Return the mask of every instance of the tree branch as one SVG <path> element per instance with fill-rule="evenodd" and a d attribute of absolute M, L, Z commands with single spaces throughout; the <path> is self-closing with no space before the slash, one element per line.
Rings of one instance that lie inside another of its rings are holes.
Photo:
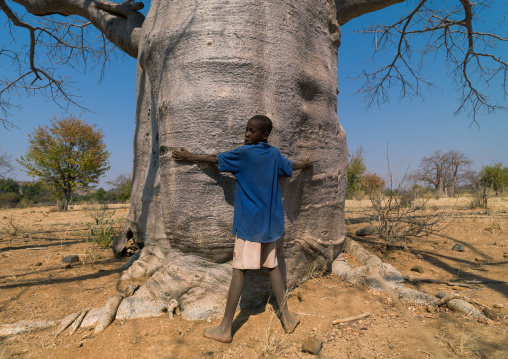
<path fill-rule="evenodd" d="M 23 91 L 29 96 L 39 93 L 63 108 L 73 105 L 85 110 L 76 100 L 71 83 L 65 74 L 58 76 L 58 68 L 63 65 L 74 67 L 83 66 L 85 71 L 90 64 L 102 66 L 101 81 L 108 62 L 115 58 L 115 46 L 136 59 L 138 48 L 138 44 L 144 17 L 138 10 L 143 9 L 143 4 L 129 0 L 119 4 L 105 0 L 11 0 L 25 7 L 29 14 L 17 13 L 9 6 L 7 0 L 0 0 L 0 9 L 7 17 L 8 31 L 4 31 L 3 36 L 11 36 L 14 49 L 0 49 L 0 54 L 9 58 L 18 73 L 14 78 L 0 77 L 0 121 L 5 127 L 14 126 L 7 119 L 14 105 L 10 101 L 9 94 Z M 26 51 L 19 45 L 20 37 L 15 29 L 27 31 L 29 38 L 29 44 Z M 68 19 L 56 18 L 49 16 L 56 14 L 62 15 Z M 100 36 L 93 32 L 96 27 L 101 32 Z"/>
<path fill-rule="evenodd" d="M 501 103 L 494 103 L 483 91 L 482 86 L 486 89 L 490 87 L 491 83 L 500 84 L 505 98 L 508 94 L 506 88 L 507 82 L 508 62 L 502 57 L 503 53 L 502 47 L 508 42 L 508 37 L 488 32 L 475 30 L 475 19 L 479 17 L 480 10 L 492 4 L 474 3 L 468 0 L 456 0 L 455 4 L 435 2 L 431 0 L 420 0 L 412 11 L 392 25 L 373 25 L 361 31 L 376 35 L 376 49 L 372 58 L 386 49 L 394 54 L 390 63 L 372 71 L 364 70 L 360 77 L 365 81 L 359 91 L 363 96 L 367 109 L 374 104 L 379 105 L 389 100 L 389 90 L 393 87 L 400 87 L 399 99 L 408 96 L 421 96 L 421 85 L 434 86 L 420 75 L 425 56 L 432 54 L 436 57 L 442 54 L 460 94 L 459 104 L 455 115 L 467 110 L 473 123 L 477 124 L 477 115 L 488 114 L 500 109 L 507 110 L 506 106 Z M 420 55 L 419 66 L 411 59 L 416 55 Z"/>
<path fill-rule="evenodd" d="M 75 15 L 87 19 L 113 43 L 130 56 L 137 58 L 138 46 L 141 27 L 144 21 L 144 16 L 137 11 L 144 7 L 144 3 L 128 1 L 121 4 L 117 4 L 106 0 L 94 0 L 90 1 L 80 0 L 13 0 L 17 3 L 23 6 L 29 12 L 34 15 L 41 16 L 46 16 L 56 14 L 67 16 Z"/>
<path fill-rule="evenodd" d="M 349 21 L 364 14 L 380 10 L 386 7 L 399 3 L 406 1 L 404 0 L 335 0 L 335 3 L 337 11 L 337 18 L 339 25 L 344 25 Z"/>

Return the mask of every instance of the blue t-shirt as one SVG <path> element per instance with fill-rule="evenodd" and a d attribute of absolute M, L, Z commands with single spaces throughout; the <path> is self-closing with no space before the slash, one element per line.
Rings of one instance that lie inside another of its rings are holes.
<path fill-rule="evenodd" d="M 249 241 L 265 243 L 275 241 L 284 234 L 284 215 L 278 177 L 283 176 L 288 177 L 292 176 L 292 163 L 281 154 L 278 149 L 263 142 L 252 145 L 244 145 L 229 152 L 218 154 L 219 168 L 221 172 L 231 172 L 236 178 L 235 201 L 234 208 L 233 231 L 239 238 Z"/>

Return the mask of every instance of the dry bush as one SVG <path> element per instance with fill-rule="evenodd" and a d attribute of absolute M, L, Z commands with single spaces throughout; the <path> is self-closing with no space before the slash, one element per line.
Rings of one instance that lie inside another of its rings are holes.
<path fill-rule="evenodd" d="M 389 188 L 383 194 L 379 192 L 375 193 L 371 196 L 371 207 L 368 209 L 371 225 L 375 227 L 377 231 L 377 235 L 389 246 L 404 244 L 409 241 L 413 237 L 418 237 L 427 236 L 434 232 L 441 230 L 445 226 L 443 221 L 448 215 L 444 208 L 439 211 L 426 211 L 429 196 L 422 196 L 421 187 L 414 185 L 408 175 L 407 168 L 401 179 L 396 178 L 400 169 L 400 165 L 395 174 L 391 172 L 389 160 L 387 155 L 388 169 L 388 180 Z"/>
<path fill-rule="evenodd" d="M 479 187 L 472 190 L 472 196 L 469 207 L 472 209 L 478 208 L 482 208 L 487 209 L 488 207 L 488 191 L 486 187 Z"/>
<path fill-rule="evenodd" d="M 265 340 L 263 343 L 263 349 L 259 357 L 261 359 L 266 359 L 274 357 L 279 357 L 284 355 L 288 350 L 288 346 L 285 342 L 289 335 L 287 334 L 278 335 L 279 331 L 271 326 L 275 322 L 278 327 L 280 325 L 278 319 L 281 315 L 279 307 L 276 311 L 272 309 L 271 311 L 272 315 L 270 317 L 265 333 Z M 285 296 L 284 301 L 287 301 L 289 294 L 287 291 Z M 271 300 L 268 298 L 268 302 Z"/>
<path fill-rule="evenodd" d="M 19 225 L 15 223 L 13 216 L 12 215 L 8 218 L 6 232 L 9 237 L 14 238 L 21 236 L 23 233 L 23 229 Z"/>

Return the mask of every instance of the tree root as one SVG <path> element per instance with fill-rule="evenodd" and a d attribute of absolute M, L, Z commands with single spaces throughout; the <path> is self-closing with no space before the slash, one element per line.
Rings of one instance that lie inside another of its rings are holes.
<path fill-rule="evenodd" d="M 123 295 L 116 295 L 108 299 L 105 306 L 102 314 L 99 318 L 95 327 L 94 333 L 96 334 L 100 332 L 109 326 L 109 325 L 114 319 L 116 315 L 119 306 L 124 297 Z"/>
<path fill-rule="evenodd" d="M 40 329 L 53 326 L 57 323 L 53 321 L 33 321 L 23 320 L 16 323 L 10 324 L 0 325 L 0 336 L 3 337 L 20 334 L 36 329 Z"/>
<path fill-rule="evenodd" d="M 80 313 L 78 311 L 77 313 L 73 313 L 64 318 L 61 322 L 60 325 L 55 333 L 55 339 L 76 320 Z"/>
<path fill-rule="evenodd" d="M 84 310 L 78 313 L 71 314 L 61 320 L 55 334 L 56 338 L 69 327 L 69 335 L 74 334 L 79 327 L 95 327 L 95 333 L 99 333 L 108 327 L 113 320 L 118 319 L 124 320 L 129 319 L 160 316 L 168 314 L 172 319 L 175 315 L 183 315 L 189 319 L 205 319 L 206 315 L 213 317 L 214 313 L 204 313 L 200 302 L 205 300 L 217 303 L 221 298 L 211 298 L 209 287 L 218 287 L 227 282 L 231 264 L 210 268 L 201 268 L 193 263 L 201 259 L 187 254 L 184 259 L 175 254 L 162 263 L 160 258 L 161 254 L 148 249 L 145 253 L 141 252 L 138 260 L 125 273 L 126 279 L 142 275 L 149 275 L 153 270 L 158 271 L 141 287 L 136 284 L 129 286 L 125 294 L 119 294 L 109 298 L 104 307 Z M 490 321 L 482 312 L 476 309 L 473 305 L 489 309 L 485 305 L 456 293 L 441 292 L 434 295 L 414 290 L 403 286 L 404 277 L 390 264 L 383 263 L 379 257 L 371 254 L 359 244 L 347 237 L 344 251 L 352 255 L 363 264 L 355 269 L 350 268 L 341 253 L 332 264 L 332 272 L 355 284 L 364 285 L 387 292 L 394 298 L 438 307 L 444 305 L 453 310 L 459 311 L 485 322 Z M 44 322 L 22 321 L 18 323 L 0 326 L 0 335 L 8 336 L 55 325 L 59 322 Z M 371 314 L 365 313 L 359 316 L 335 320 L 333 324 L 361 319 Z M 162 297 L 157 293 L 164 288 L 171 288 L 172 292 L 164 292 Z M 188 294 L 192 290 L 192 299 Z"/>
<path fill-rule="evenodd" d="M 332 272 L 355 284 L 367 285 L 367 286 L 390 293 L 401 299 L 427 305 L 436 306 L 446 305 L 450 309 L 464 313 L 468 316 L 487 322 L 489 319 L 474 307 L 472 303 L 481 307 L 487 307 L 467 297 L 461 297 L 454 293 L 441 292 L 436 296 L 404 287 L 401 283 L 407 278 L 411 281 L 412 277 L 406 277 L 403 276 L 391 266 L 382 262 L 380 258 L 371 254 L 359 244 L 346 237 L 344 251 L 352 255 L 362 263 L 363 265 L 354 269 L 350 268 L 342 254 L 338 256 L 332 265 Z M 452 284 L 464 286 L 468 284 L 457 283 Z M 428 280 L 433 282 L 440 283 L 440 281 Z M 447 284 L 453 282 L 447 282 L 442 284 Z"/>
<path fill-rule="evenodd" d="M 121 276 L 121 280 L 126 280 L 140 277 L 145 276 L 150 276 L 162 267 L 162 262 L 165 257 L 164 253 L 157 247 L 153 246 L 146 246 L 140 251 L 133 255 L 126 264 L 125 263 L 123 269 L 128 269 L 123 272 Z"/>
<path fill-rule="evenodd" d="M 80 326 L 84 318 L 90 309 L 88 308 L 87 308 L 83 310 L 75 320 L 71 326 L 68 334 L 71 335 L 75 333 L 76 331 Z"/>

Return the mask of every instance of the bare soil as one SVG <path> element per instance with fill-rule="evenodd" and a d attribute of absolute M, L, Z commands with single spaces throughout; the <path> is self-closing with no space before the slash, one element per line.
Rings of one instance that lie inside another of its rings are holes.
<path fill-rule="evenodd" d="M 270 302 L 264 307 L 238 310 L 234 325 L 234 340 L 229 345 L 202 338 L 202 329 L 219 321 L 188 321 L 178 316 L 173 319 L 164 317 L 113 322 L 104 332 L 94 335 L 92 330 L 80 329 L 73 335 L 63 334 L 56 339 L 54 326 L 8 337 L 0 337 L 0 358 L 267 358 L 310 358 L 314 356 L 300 351 L 305 338 L 314 336 L 323 342 L 320 358 L 430 358 L 439 356 L 447 358 L 508 358 L 507 316 L 508 312 L 508 283 L 474 284 L 464 287 L 425 283 L 406 285 L 433 294 L 442 291 L 454 291 L 481 303 L 497 312 L 500 319 L 484 323 L 441 307 L 430 314 L 423 305 L 401 303 L 382 292 L 349 284 L 332 273 L 308 281 L 291 292 L 288 301 L 290 310 L 300 314 L 301 322 L 293 334 L 286 336 Z M 146 277 L 126 283 L 118 280 L 126 259 L 114 259 L 111 249 L 104 249 L 86 241 L 87 223 L 93 220 L 80 206 L 73 206 L 67 213 L 57 212 L 48 207 L 5 210 L 0 211 L 0 325 L 26 320 L 46 321 L 57 320 L 86 308 L 102 307 L 108 298 L 120 292 L 134 282 L 142 284 Z M 356 230 L 367 225 L 369 201 L 346 201 L 348 234 L 386 262 L 392 264 L 404 275 L 449 281 L 474 280 L 508 281 L 508 198 L 491 199 L 490 210 L 466 209 L 468 198 L 455 200 L 430 201 L 428 211 L 438 210 L 444 206 L 450 214 L 448 226 L 439 233 L 409 242 L 405 250 L 386 250 L 384 244 L 374 237 L 356 237 Z M 128 205 L 113 205 L 118 226 L 128 212 Z M 372 315 L 360 320 L 333 325 L 334 320 L 358 315 L 366 312 Z M 78 254 L 81 261 L 66 269 L 62 257 Z M 457 243 L 465 245 L 465 252 L 452 251 L 452 246 Z M 416 265 L 423 267 L 423 274 L 409 270 Z M 355 258 L 346 256 L 352 266 L 358 264 Z"/>

